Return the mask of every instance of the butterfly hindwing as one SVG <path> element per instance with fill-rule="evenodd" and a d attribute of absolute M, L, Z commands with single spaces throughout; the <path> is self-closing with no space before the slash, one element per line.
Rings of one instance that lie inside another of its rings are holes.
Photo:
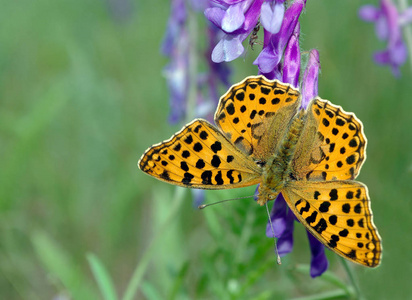
<path fill-rule="evenodd" d="M 323 182 L 307 181 L 291 181 L 282 192 L 288 204 L 299 220 L 315 237 L 332 250 L 342 256 L 355 262 L 366 266 L 373 267 L 379 265 L 382 251 L 381 240 L 373 221 L 367 187 L 359 182 L 347 180 L 348 181 L 327 181 Z"/>
<path fill-rule="evenodd" d="M 300 138 L 297 144 L 294 158 L 291 164 L 297 179 L 318 180 L 350 180 L 356 177 L 366 157 L 366 140 L 361 122 L 354 114 L 345 112 L 340 106 L 333 105 L 328 101 L 317 98 L 313 100 L 307 109 L 307 114 L 305 124 Z"/>
<path fill-rule="evenodd" d="M 226 94 L 222 96 L 215 114 L 215 122 L 230 141 L 244 153 L 256 160 L 265 162 L 274 152 L 284 135 L 288 129 L 289 122 L 295 114 L 300 103 L 299 92 L 288 84 L 284 84 L 278 81 L 271 81 L 267 80 L 262 76 L 252 76 L 247 78 L 240 83 L 232 86 Z"/>
<path fill-rule="evenodd" d="M 198 119 L 184 127 L 181 131 L 177 133 L 170 139 L 159 144 L 153 146 L 146 151 L 140 159 L 138 164 L 140 169 L 160 180 L 177 185 L 187 187 L 209 189 L 222 189 L 247 186 L 259 183 L 261 169 L 252 160 L 248 158 L 228 141 L 226 137 L 205 120 Z"/>

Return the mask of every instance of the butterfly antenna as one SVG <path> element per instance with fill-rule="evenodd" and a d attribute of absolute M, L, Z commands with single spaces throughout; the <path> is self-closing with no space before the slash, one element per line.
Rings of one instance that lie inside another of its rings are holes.
<path fill-rule="evenodd" d="M 255 196 L 251 195 L 253 196 L 247 196 L 236 198 L 229 199 L 223 200 L 208 204 L 203 204 L 198 206 L 198 209 L 203 209 L 209 206 L 215 205 L 218 204 L 225 202 L 236 200 L 243 199 L 252 198 Z"/>
<path fill-rule="evenodd" d="M 281 260 L 279 255 L 277 246 L 275 234 L 273 226 L 270 215 L 267 201 L 265 204 L 268 217 L 270 225 L 274 239 L 274 245 L 275 253 L 277 261 L 278 266 L 279 265 L 281 264 Z"/>

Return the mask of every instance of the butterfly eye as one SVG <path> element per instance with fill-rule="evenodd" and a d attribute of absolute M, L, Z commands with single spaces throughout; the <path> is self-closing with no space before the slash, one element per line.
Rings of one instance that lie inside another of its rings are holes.
<path fill-rule="evenodd" d="M 264 161 L 256 161 L 256 163 L 259 167 L 263 168 L 266 164 L 266 162 Z"/>

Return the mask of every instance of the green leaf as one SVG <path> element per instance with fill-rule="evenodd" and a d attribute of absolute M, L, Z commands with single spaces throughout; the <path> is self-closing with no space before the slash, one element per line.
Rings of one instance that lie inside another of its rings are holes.
<path fill-rule="evenodd" d="M 160 300 L 164 299 L 159 292 L 159 290 L 152 284 L 147 281 L 143 281 L 141 285 L 141 290 L 144 295 L 146 299 L 151 300 Z"/>
<path fill-rule="evenodd" d="M 36 253 L 42 263 L 48 272 L 59 280 L 68 291 L 73 299 L 99 299 L 98 295 L 91 289 L 92 285 L 88 278 L 81 273 L 80 266 L 76 265 L 71 257 L 62 249 L 48 236 L 43 232 L 37 231 L 32 234 L 31 239 Z"/>
<path fill-rule="evenodd" d="M 176 277 L 170 294 L 169 299 L 175 299 L 183 285 L 187 272 L 188 274 L 189 266 L 189 262 L 185 262 L 182 266 L 179 272 Z"/>
<path fill-rule="evenodd" d="M 112 280 L 109 274 L 102 263 L 100 261 L 94 254 L 90 253 L 87 256 L 88 261 L 93 273 L 94 277 L 98 284 L 101 293 L 106 300 L 114 300 L 118 299 L 115 290 Z"/>

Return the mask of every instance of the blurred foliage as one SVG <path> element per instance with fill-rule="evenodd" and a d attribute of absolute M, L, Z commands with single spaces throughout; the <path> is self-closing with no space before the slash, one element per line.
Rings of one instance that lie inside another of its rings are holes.
<path fill-rule="evenodd" d="M 168 94 L 162 70 L 167 61 L 158 51 L 168 18 L 169 1 L 85 0 L 2 1 L 0 40 L 0 153 L 2 160 L 0 176 L 0 295 L 2 299 L 142 299 L 343 299 L 356 296 L 356 284 L 366 299 L 405 299 L 412 294 L 411 284 L 412 266 L 409 254 L 412 244 L 412 204 L 411 71 L 409 63 L 402 68 L 402 78 L 394 79 L 388 68 L 376 66 L 371 59 L 372 52 L 383 47 L 376 39 L 373 26 L 360 21 L 357 16 L 358 2 L 309 0 L 302 22 L 301 48 L 307 50 L 316 46 L 320 53 L 322 72 L 319 82 L 319 94 L 357 115 L 363 121 L 368 139 L 368 158 L 359 178 L 369 186 L 375 220 L 383 239 L 383 264 L 375 270 L 349 264 L 349 274 L 337 256 L 329 251 L 330 269 L 321 278 L 311 279 L 308 272 L 310 253 L 304 230 L 299 224 L 295 231 L 295 250 L 283 259 L 281 267 L 275 264 L 272 240 L 265 237 L 266 211 L 248 199 L 240 200 L 200 211 L 192 208 L 190 191 L 172 187 L 148 177 L 137 169 L 137 160 L 147 147 L 167 138 L 180 127 L 167 124 Z M 258 52 L 249 50 L 245 59 L 233 62 L 233 84 L 258 70 L 251 64 Z M 207 202 L 254 194 L 254 188 L 207 193 Z"/>

